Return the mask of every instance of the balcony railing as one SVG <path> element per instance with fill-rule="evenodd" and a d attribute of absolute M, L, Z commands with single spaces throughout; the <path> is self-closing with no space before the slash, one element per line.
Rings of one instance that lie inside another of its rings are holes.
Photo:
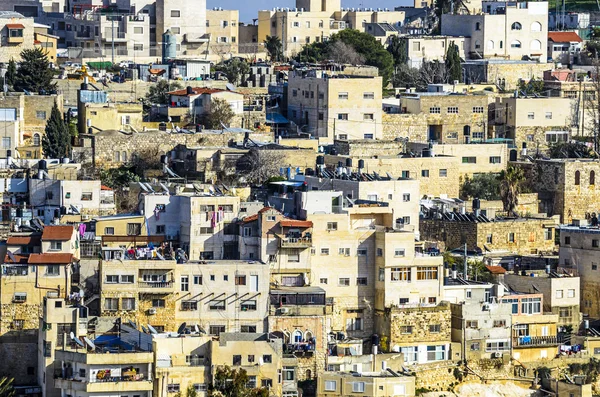
<path fill-rule="evenodd" d="M 286 238 L 280 240 L 280 248 L 307 248 L 312 247 L 312 237 L 290 237 Z"/>
<path fill-rule="evenodd" d="M 173 281 L 169 281 L 153 282 L 140 281 L 138 284 L 139 289 L 140 288 L 158 288 L 156 289 L 165 288 L 172 288 L 174 284 Z"/>
<path fill-rule="evenodd" d="M 564 339 L 562 336 L 538 336 L 534 337 L 524 336 L 513 338 L 513 346 L 526 346 L 530 347 L 537 346 L 553 345 L 557 345 L 562 343 Z"/>
<path fill-rule="evenodd" d="M 28 275 L 28 267 L 27 265 L 23 266 L 7 265 L 2 265 L 2 275 L 11 276 L 24 276 Z"/>

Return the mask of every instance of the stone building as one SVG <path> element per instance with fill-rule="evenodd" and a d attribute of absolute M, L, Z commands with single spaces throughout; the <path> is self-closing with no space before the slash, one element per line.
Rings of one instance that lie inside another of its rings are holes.
<path fill-rule="evenodd" d="M 517 89 L 521 81 L 529 81 L 532 79 L 543 79 L 543 73 L 550 67 L 545 62 L 541 62 L 522 60 L 484 59 L 473 59 L 462 63 L 465 73 L 465 81 L 471 84 L 478 83 L 489 83 L 494 84 L 505 90 L 512 90 Z"/>
<path fill-rule="evenodd" d="M 595 179 L 600 172 L 600 161 L 593 159 L 537 159 L 532 162 L 517 162 L 516 165 L 523 168 L 525 172 L 525 176 L 533 190 L 537 192 L 540 200 L 540 212 L 546 212 L 548 216 L 559 215 L 561 224 L 572 224 L 573 220 L 589 219 L 592 213 L 598 213 L 598 208 L 596 204 L 600 199 L 600 190 L 596 189 Z"/>
<path fill-rule="evenodd" d="M 299 70 L 291 72 L 288 78 L 288 85 L 287 98 L 288 106 L 287 111 L 288 119 L 297 125 L 300 131 L 309 133 L 313 137 L 324 138 L 326 142 L 331 142 L 335 139 L 380 139 L 382 135 L 382 112 L 381 108 L 382 88 L 382 78 L 378 76 L 376 68 L 366 66 L 355 68 L 342 66 L 343 70 L 339 71 L 334 67 L 329 70 Z"/>
<path fill-rule="evenodd" d="M 500 252 L 511 253 L 515 255 L 522 255 L 552 253 L 556 250 L 555 233 L 558 224 L 554 218 L 503 218 L 489 219 L 485 216 L 472 214 L 464 214 L 451 212 L 442 214 L 441 218 L 436 218 L 434 215 L 420 219 L 421 229 L 421 236 L 423 240 L 439 241 L 444 243 L 445 248 L 451 250 L 467 244 L 467 249 L 475 251 L 479 250 L 487 253 Z"/>
<path fill-rule="evenodd" d="M 24 50 L 30 50 L 34 48 L 34 22 L 33 18 L 27 18 L 18 12 L 8 11 L 0 11 L 0 33 L 1 31 L 0 47 L 2 47 L 2 51 L 0 51 L 0 63 L 7 63 L 12 59 L 18 62 L 21 58 L 21 52 Z"/>
<path fill-rule="evenodd" d="M 317 387 L 317 395 L 327 397 L 339 397 L 351 395 L 358 393 L 365 397 L 388 396 L 415 396 L 415 378 L 412 376 L 407 376 L 382 370 L 383 371 L 367 372 L 360 373 L 360 378 L 349 372 L 325 372 L 319 376 Z"/>
<path fill-rule="evenodd" d="M 466 54 L 470 49 L 470 38 L 453 35 L 451 36 L 406 36 L 401 38 L 406 44 L 406 55 L 408 59 L 407 64 L 414 68 L 420 68 L 423 63 L 435 61 L 444 62 L 449 47 L 452 43 L 457 46 L 459 55 L 461 59 L 467 59 Z"/>
<path fill-rule="evenodd" d="M 212 59 L 218 62 L 229 58 L 233 55 L 237 54 L 240 43 L 240 36 L 238 32 L 239 26 L 239 10 L 224 10 L 221 8 L 216 7 L 211 9 L 206 9 L 206 33 L 208 36 L 207 50 Z"/>

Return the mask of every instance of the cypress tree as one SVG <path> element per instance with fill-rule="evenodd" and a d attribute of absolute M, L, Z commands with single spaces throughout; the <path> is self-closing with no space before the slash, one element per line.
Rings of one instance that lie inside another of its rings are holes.
<path fill-rule="evenodd" d="M 69 130 L 61 115 L 56 102 L 55 102 L 45 129 L 45 134 L 42 139 L 42 146 L 43 152 L 46 158 L 60 158 L 69 157 L 71 150 L 71 144 Z"/>
<path fill-rule="evenodd" d="M 15 81 L 17 70 L 16 66 L 16 62 L 11 58 L 8 64 L 7 71 L 5 75 L 5 82 L 9 87 L 13 86 Z"/>
<path fill-rule="evenodd" d="M 445 64 L 448 76 L 448 81 L 450 82 L 457 81 L 461 82 L 463 80 L 462 77 L 461 60 L 459 55 L 458 48 L 452 40 L 448 47 L 446 55 Z"/>

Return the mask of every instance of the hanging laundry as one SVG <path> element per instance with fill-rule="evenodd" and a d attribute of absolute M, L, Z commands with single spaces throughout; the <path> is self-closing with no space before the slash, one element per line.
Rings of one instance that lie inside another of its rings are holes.
<path fill-rule="evenodd" d="M 83 237 L 85 233 L 86 229 L 86 224 L 82 223 L 79 226 L 79 233 L 81 237 Z"/>
<path fill-rule="evenodd" d="M 217 212 L 216 214 L 216 212 L 211 212 L 211 226 L 213 229 L 216 225 Z"/>

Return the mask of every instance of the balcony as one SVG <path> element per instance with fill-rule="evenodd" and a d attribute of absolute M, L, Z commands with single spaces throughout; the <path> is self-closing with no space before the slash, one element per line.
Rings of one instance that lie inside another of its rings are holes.
<path fill-rule="evenodd" d="M 564 339 L 562 336 L 538 336 L 534 337 L 524 336 L 513 338 L 513 347 L 532 347 L 555 346 L 563 343 Z"/>
<path fill-rule="evenodd" d="M 170 293 L 174 292 L 174 281 L 161 281 L 157 282 L 147 281 L 139 281 L 138 286 L 139 292 L 158 293 Z"/>
<path fill-rule="evenodd" d="M 1 267 L 3 277 L 4 276 L 27 276 L 28 274 L 29 267 L 26 265 L 2 265 L 2 269 Z"/>
<path fill-rule="evenodd" d="M 105 31 L 103 37 L 102 35 L 102 40 L 108 42 L 112 42 L 113 40 L 116 42 L 126 42 L 127 40 L 125 32 L 114 32 L 114 33 L 109 29 Z"/>
<path fill-rule="evenodd" d="M 127 376 L 117 376 L 91 382 L 63 378 L 59 376 L 55 380 L 55 387 L 61 389 L 67 389 L 84 392 L 93 393 L 103 392 L 118 393 L 124 391 L 132 392 L 137 391 L 153 391 L 153 384 L 152 379 L 140 374 L 141 379 L 135 380 Z"/>
<path fill-rule="evenodd" d="M 280 248 L 308 248 L 312 247 L 312 237 L 308 236 L 300 237 L 286 237 L 280 237 Z"/>

